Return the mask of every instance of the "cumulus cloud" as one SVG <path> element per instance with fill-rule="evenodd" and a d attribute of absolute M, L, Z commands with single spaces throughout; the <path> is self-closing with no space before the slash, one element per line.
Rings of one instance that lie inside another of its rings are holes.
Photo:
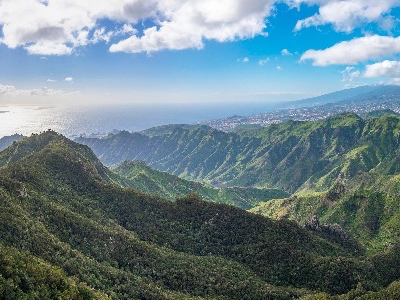
<path fill-rule="evenodd" d="M 130 52 L 132 53 L 157 51 L 165 49 L 173 49 L 177 50 L 191 48 L 201 49 L 204 45 L 203 40 L 215 40 L 221 42 L 231 41 L 239 39 L 251 38 L 257 35 L 263 35 L 266 27 L 264 18 L 268 17 L 274 0 L 250 0 L 246 1 L 240 0 L 222 0 L 218 1 L 210 0 L 197 1 L 193 0 L 186 0 L 164 1 L 159 0 L 156 5 L 158 18 L 157 25 L 145 29 L 142 36 L 134 35 L 126 39 L 114 44 L 110 48 L 110 52 Z"/>
<path fill-rule="evenodd" d="M 293 55 L 288 49 L 284 49 L 281 51 L 281 55 L 284 56 L 292 56 Z"/>
<path fill-rule="evenodd" d="M 295 27 L 295 30 L 300 30 L 306 27 L 323 25 L 331 23 L 336 31 L 347 32 L 351 32 L 357 27 L 374 22 L 380 25 L 382 29 L 389 30 L 394 27 L 393 18 L 390 14 L 393 7 L 398 7 L 400 4 L 398 0 L 348 0 L 344 1 L 330 0 L 288 0 L 286 1 L 289 5 L 299 7 L 302 2 L 310 6 L 315 5 L 319 5 L 319 12 L 312 16 L 298 21 Z"/>
<path fill-rule="evenodd" d="M 155 12 L 152 7 L 155 5 L 155 1 L 131 0 L 119 0 L 117 6 L 114 1 L 102 0 L 87 0 L 83 1 L 75 0 L 50 0 L 46 1 L 32 0 L 2 0 L 0 4 L 0 23 L 3 35 L 0 41 L 10 48 L 25 47 L 30 54 L 47 55 L 62 55 L 71 54 L 75 48 L 103 41 L 108 42 L 113 35 L 114 31 L 108 31 L 97 26 L 98 21 L 102 19 L 108 19 L 126 23 L 122 29 L 116 31 L 133 32 L 126 30 L 130 23 L 136 23 L 140 20 L 151 17 Z"/>
<path fill-rule="evenodd" d="M 71 55 L 78 48 L 101 42 L 111 44 L 109 51 L 114 52 L 126 52 L 131 53 L 160 51 L 166 49 L 174 49 L 203 48 L 205 40 L 213 40 L 223 42 L 252 38 L 258 35 L 266 35 L 266 21 L 278 0 L 123 0 L 115 1 L 101 0 L 0 0 L 0 25 L 2 32 L 0 42 L 11 48 L 24 47 L 28 53 L 35 55 Z M 399 0 L 348 0 L 344 1 L 330 0 L 284 0 L 288 5 L 300 7 L 302 3 L 319 6 L 319 13 L 299 21 L 294 29 L 299 30 L 305 27 L 332 24 L 337 31 L 351 32 L 355 27 L 374 22 L 379 24 L 386 30 L 395 27 L 396 21 L 391 14 L 392 8 L 400 5 Z M 110 24 L 108 28 L 102 24 Z M 108 19 L 111 23 L 103 22 Z"/>
<path fill-rule="evenodd" d="M 360 71 L 355 69 L 356 68 L 352 66 L 348 66 L 342 71 L 341 72 L 342 76 L 342 81 L 347 82 L 353 82 L 356 78 L 360 77 L 361 73 Z"/>
<path fill-rule="evenodd" d="M 10 48 L 23 47 L 31 54 L 42 55 L 67 55 L 73 53 L 76 48 L 99 42 L 108 43 L 115 38 L 110 48 L 110 52 L 149 52 L 168 49 L 202 48 L 204 40 L 215 40 L 221 42 L 243 39 L 265 34 L 266 25 L 265 20 L 269 15 L 275 0 L 205 0 L 201 1 L 193 0 L 121 0 L 117 2 L 106 0 L 50 0 L 46 1 L 36 0 L 1 0 L 0 5 L 0 26 L 2 25 L 2 34 L 1 42 Z M 122 24 L 120 28 L 113 28 L 109 30 L 104 27 L 99 27 L 99 20 L 107 19 Z M 145 20 L 150 25 L 139 34 L 133 26 L 140 25 Z"/>
<path fill-rule="evenodd" d="M 345 88 L 352 88 L 360 86 L 367 85 L 363 82 L 357 81 L 362 75 L 361 71 L 352 66 L 348 66 L 343 70 L 341 71 L 342 77 L 342 82 L 344 82 L 345 86 Z"/>
<path fill-rule="evenodd" d="M 371 78 L 379 77 L 400 78 L 400 61 L 393 61 L 385 60 L 385 61 L 369 65 L 366 66 L 364 74 L 364 77 Z"/>
<path fill-rule="evenodd" d="M 66 77 L 64 80 L 64 81 L 69 82 L 73 82 L 73 77 Z"/>
<path fill-rule="evenodd" d="M 341 64 L 353 65 L 357 63 L 374 59 L 379 59 L 385 56 L 393 55 L 400 52 L 400 37 L 395 37 L 372 35 L 341 42 L 329 48 L 322 50 L 308 50 L 301 56 L 300 61 L 312 60 L 314 66 L 323 66 Z"/>

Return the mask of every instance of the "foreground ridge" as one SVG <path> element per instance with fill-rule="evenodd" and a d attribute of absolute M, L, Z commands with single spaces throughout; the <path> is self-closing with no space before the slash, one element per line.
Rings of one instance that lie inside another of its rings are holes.
<path fill-rule="evenodd" d="M 60 276 L 77 277 L 77 283 L 70 283 L 87 289 L 88 298 L 101 298 L 105 295 L 118 299 L 193 299 L 206 298 L 231 299 L 292 299 L 310 294 L 312 290 L 323 291 L 329 294 L 344 294 L 362 285 L 364 291 L 383 288 L 400 277 L 397 269 L 390 268 L 399 264 L 397 247 L 386 253 L 368 257 L 364 256 L 362 247 L 358 244 L 346 244 L 341 241 L 322 236 L 287 220 L 276 221 L 230 206 L 206 202 L 193 195 L 171 202 L 116 184 L 114 174 L 100 163 L 88 147 L 77 144 L 52 131 L 26 138 L 0 153 L 2 165 L 0 172 L 0 192 L 2 200 L 0 208 L 0 240 L 6 252 L 11 247 L 28 254 L 27 260 L 42 261 L 51 267 L 61 269 Z M 13 291 L 20 295 L 30 295 L 40 286 L 34 275 L 23 269 L 21 271 L 33 284 L 27 287 L 16 277 L 1 268 L 1 282 L 13 283 Z M 3 296 L 12 292 L 8 289 L 1 288 Z"/>

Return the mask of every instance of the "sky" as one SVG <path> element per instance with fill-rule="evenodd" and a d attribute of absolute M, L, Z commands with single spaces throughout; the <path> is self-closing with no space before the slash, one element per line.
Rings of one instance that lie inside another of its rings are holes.
<path fill-rule="evenodd" d="M 338 90 L 369 84 L 400 84 L 400 0 L 280 0 L 84 0 L 0 0 L 0 104 L 21 103 L 40 103 L 69 105 L 73 103 L 187 103 L 243 103 L 272 102 L 306 98 Z"/>

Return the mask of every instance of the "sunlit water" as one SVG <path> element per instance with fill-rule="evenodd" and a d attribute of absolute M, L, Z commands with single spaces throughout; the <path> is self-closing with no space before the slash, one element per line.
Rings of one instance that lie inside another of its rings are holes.
<path fill-rule="evenodd" d="M 219 105 L 188 106 L 176 105 L 154 105 L 82 106 L 67 107 L 37 106 L 0 106 L 0 137 L 10 135 L 17 133 L 25 135 L 29 135 L 33 133 L 39 133 L 46 130 L 51 129 L 72 138 L 82 134 L 101 133 L 105 133 L 117 130 L 140 131 L 151 127 L 168 124 L 191 124 L 211 119 L 227 117 L 234 115 L 243 115 L 262 112 L 268 110 L 268 105 L 224 105 Z"/>

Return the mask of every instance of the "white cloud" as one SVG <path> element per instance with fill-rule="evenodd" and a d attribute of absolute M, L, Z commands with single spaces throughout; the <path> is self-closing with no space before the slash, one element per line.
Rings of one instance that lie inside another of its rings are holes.
<path fill-rule="evenodd" d="M 177 50 L 181 49 L 194 48 L 200 49 L 204 47 L 203 40 L 215 40 L 220 42 L 231 41 L 239 39 L 251 38 L 255 36 L 264 34 L 265 24 L 265 18 L 268 17 L 274 0 L 251 0 L 247 1 L 239 0 L 219 0 L 221 1 L 207 0 L 200 1 L 192 0 L 186 0 L 164 1 L 159 0 L 157 3 L 157 15 L 161 16 L 156 22 L 158 26 L 149 27 L 145 29 L 142 36 L 134 35 L 109 47 L 111 52 L 148 52 L 157 51 L 165 49 L 173 49 Z"/>
<path fill-rule="evenodd" d="M 61 90 L 57 90 L 46 87 L 37 88 L 33 89 L 19 89 L 12 85 L 4 85 L 0 84 L 0 97 L 3 96 L 15 97 L 26 96 L 51 96 L 70 95 L 80 93 L 78 92 L 66 92 Z"/>
<path fill-rule="evenodd" d="M 73 82 L 73 77 L 66 77 L 64 80 L 67 82 Z"/>
<path fill-rule="evenodd" d="M 96 29 L 93 34 L 92 43 L 97 43 L 101 41 L 108 43 L 113 35 L 114 35 L 114 33 L 113 31 L 109 31 L 107 32 L 105 27 L 101 27 L 103 28 Z"/>
<path fill-rule="evenodd" d="M 314 5 L 319 5 L 319 12 L 312 16 L 298 21 L 295 27 L 295 30 L 300 30 L 306 27 L 323 25 L 331 23 L 336 31 L 347 32 L 351 32 L 356 28 L 373 22 L 378 23 L 384 30 L 391 30 L 394 25 L 392 16 L 390 14 L 392 8 L 400 6 L 399 0 L 348 0 L 344 1 L 330 0 L 286 0 L 288 4 L 299 8 L 301 3 L 305 3 L 311 6 Z"/>
<path fill-rule="evenodd" d="M 11 85 L 1 85 L 0 83 L 0 96 L 2 95 L 6 95 L 12 93 L 14 90 L 15 92 L 15 87 Z"/>
<path fill-rule="evenodd" d="M 275 68 L 279 71 L 282 71 L 284 69 L 280 66 L 278 66 Z"/>
<path fill-rule="evenodd" d="M 361 72 L 354 67 L 352 66 L 348 66 L 342 71 L 341 72 L 342 76 L 342 80 L 340 81 L 344 82 L 345 89 L 346 88 L 352 88 L 367 85 L 363 82 L 356 81 L 362 76 Z"/>
<path fill-rule="evenodd" d="M 385 60 L 385 61 L 369 65 L 366 65 L 365 71 L 364 73 L 364 77 L 371 78 L 379 77 L 400 78 L 400 61 L 393 61 Z"/>
<path fill-rule="evenodd" d="M 281 51 L 281 55 L 284 56 L 292 56 L 293 55 L 288 49 L 284 49 Z"/>
<path fill-rule="evenodd" d="M 51 78 L 47 79 L 47 82 L 52 83 L 57 82 L 57 80 L 53 79 L 49 79 Z"/>
<path fill-rule="evenodd" d="M 97 22 L 102 19 L 108 19 L 128 23 L 135 23 L 142 19 L 151 17 L 154 12 L 152 8 L 156 2 L 149 0 L 119 0 L 117 6 L 114 1 L 102 0 L 87 0 L 83 1 L 75 0 L 50 0 L 46 2 L 35 0 L 2 0 L 0 7 L 0 26 L 2 25 L 3 36 L 1 42 L 11 48 L 24 46 L 30 54 L 51 55 L 62 55 L 71 54 L 75 48 L 102 41 L 108 41 L 112 34 L 97 27 Z"/>
<path fill-rule="evenodd" d="M 72 48 L 65 45 L 61 43 L 57 43 L 45 41 L 41 41 L 34 44 L 28 45 L 24 47 L 28 52 L 29 54 L 38 55 L 55 55 L 59 56 L 64 55 L 68 55 L 72 53 Z"/>
<path fill-rule="evenodd" d="M 361 76 L 361 72 L 360 71 L 355 69 L 355 67 L 351 66 L 347 66 L 342 72 L 341 70 L 342 77 L 342 81 L 347 82 L 353 82 L 354 80 L 355 79 Z"/>
<path fill-rule="evenodd" d="M 245 58 L 241 58 L 237 59 L 237 62 L 247 63 L 251 61 L 250 60 L 248 57 L 243 57 Z"/>
<path fill-rule="evenodd" d="M 117 2 L 106 0 L 50 0 L 46 1 L 32 0 L 1 0 L 0 11 L 0 24 L 3 33 L 1 42 L 10 48 L 23 47 L 31 54 L 42 55 L 67 55 L 73 53 L 76 48 L 99 42 L 113 42 L 110 48 L 111 52 L 148 52 L 171 49 L 203 48 L 203 40 L 215 40 L 221 42 L 250 38 L 265 34 L 266 25 L 265 20 L 269 15 L 275 0 L 222 0 L 218 1 L 210 0 L 121 0 Z M 123 25 L 118 29 L 109 29 L 98 26 L 99 21 L 105 19 L 115 21 Z M 132 26 L 140 26 L 143 21 L 148 21 L 149 26 L 141 34 Z"/>
<path fill-rule="evenodd" d="M 32 55 L 71 55 L 77 48 L 100 42 L 111 43 L 109 51 L 134 53 L 141 52 L 151 52 L 169 49 L 203 48 L 206 40 L 224 42 L 250 38 L 259 35 L 266 35 L 266 21 L 278 0 L 128 0 L 111 1 L 104 0 L 0 0 L 0 26 L 2 33 L 0 42 L 11 48 L 23 47 Z M 332 24 L 337 31 L 351 32 L 356 27 L 375 22 L 388 31 L 397 24 L 394 16 L 390 15 L 393 7 L 400 6 L 400 0 L 348 0 L 344 1 L 332 0 L 284 0 L 288 5 L 300 7 L 302 3 L 319 6 L 319 13 L 297 22 L 296 30 L 311 26 Z M 111 20 L 113 28 L 107 28 L 98 24 L 103 20 Z M 289 55 L 289 51 L 285 48 L 281 55 Z M 136 27 L 146 26 L 140 33 Z M 120 28 L 115 28 L 115 24 L 120 24 Z"/>
<path fill-rule="evenodd" d="M 124 24 L 122 28 L 118 30 L 113 34 L 118 35 L 125 35 L 129 34 L 134 35 L 138 33 L 137 29 L 136 29 L 130 24 Z"/>
<path fill-rule="evenodd" d="M 377 59 L 396 54 L 400 52 L 400 37 L 395 38 L 395 37 L 372 35 L 353 39 L 353 40 L 341 42 L 331 47 L 324 50 L 307 50 L 301 57 L 299 61 L 312 60 L 314 66 L 323 66 L 341 64 L 353 65 L 362 62 L 373 59 Z"/>
<path fill-rule="evenodd" d="M 258 62 L 260 66 L 264 66 L 266 64 L 270 61 L 270 58 L 266 58 L 266 59 L 261 60 Z"/>
<path fill-rule="evenodd" d="M 391 78 L 393 79 L 389 80 L 388 84 L 399 85 L 400 85 L 400 78 Z"/>

